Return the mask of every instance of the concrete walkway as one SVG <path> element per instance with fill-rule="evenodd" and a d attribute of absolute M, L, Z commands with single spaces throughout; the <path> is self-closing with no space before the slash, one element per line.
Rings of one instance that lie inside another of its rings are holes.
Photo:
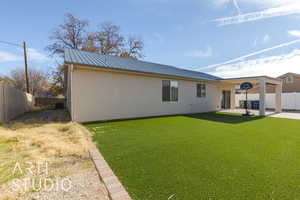
<path fill-rule="evenodd" d="M 288 112 L 276 113 L 273 111 L 266 111 L 266 116 L 269 117 L 282 118 L 295 119 L 300 120 L 300 112 Z M 234 113 L 241 114 L 245 113 L 245 109 L 228 109 L 224 110 L 219 111 L 221 112 L 230 113 Z M 250 113 L 255 115 L 258 116 L 259 116 L 259 110 L 250 110 Z"/>
<path fill-rule="evenodd" d="M 289 112 L 291 113 L 285 112 L 281 112 L 283 113 L 276 113 L 269 116 L 270 117 L 285 118 L 291 119 L 295 119 L 300 120 L 300 113 L 293 113 Z"/>

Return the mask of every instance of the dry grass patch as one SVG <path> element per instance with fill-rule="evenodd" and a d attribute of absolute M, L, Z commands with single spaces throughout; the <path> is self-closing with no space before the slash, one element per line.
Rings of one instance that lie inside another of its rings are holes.
<path fill-rule="evenodd" d="M 88 138 L 90 133 L 83 127 L 79 124 L 70 122 L 68 123 L 39 123 L 39 121 L 29 120 L 31 121 L 17 122 L 1 126 L 0 127 L 0 192 L 1 190 L 0 200 L 22 199 L 26 193 L 22 191 L 16 192 L 11 190 L 14 178 L 23 179 L 28 178 L 33 179 L 42 175 L 36 174 L 33 175 L 28 173 L 18 174 L 12 175 L 12 172 L 17 162 L 24 164 L 28 162 L 34 163 L 43 162 L 48 162 L 50 170 L 49 177 L 63 177 L 78 173 L 83 170 L 88 166 L 93 170 L 89 156 L 89 143 Z"/>
<path fill-rule="evenodd" d="M 4 195 L 0 194 L 0 200 L 16 200 L 16 198 L 14 196 L 10 195 Z"/>
<path fill-rule="evenodd" d="M 61 123 L 57 123 L 41 124 L 29 123 L 31 124 L 16 122 L 18 123 L 11 124 L 4 127 L 0 127 L 0 138 L 5 142 L 12 142 L 14 143 L 12 151 L 19 151 L 23 152 L 24 156 L 33 159 L 40 159 L 44 160 L 48 158 L 54 157 L 73 156 L 84 156 L 88 153 L 89 147 L 89 143 L 87 139 L 89 132 L 85 130 L 85 128 L 78 124 L 70 122 L 65 124 Z"/>

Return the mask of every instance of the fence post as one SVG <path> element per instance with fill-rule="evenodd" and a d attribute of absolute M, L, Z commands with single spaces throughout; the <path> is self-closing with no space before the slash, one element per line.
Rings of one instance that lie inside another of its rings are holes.
<path fill-rule="evenodd" d="M 5 122 L 5 98 L 4 84 L 2 83 L 0 83 L 0 122 Z"/>

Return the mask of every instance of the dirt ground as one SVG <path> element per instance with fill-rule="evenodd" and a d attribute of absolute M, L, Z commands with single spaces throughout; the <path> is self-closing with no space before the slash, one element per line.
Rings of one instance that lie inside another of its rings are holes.
<path fill-rule="evenodd" d="M 107 200 L 108 198 L 105 187 L 99 178 L 93 163 L 90 158 L 89 153 L 90 144 L 88 140 L 90 134 L 84 127 L 79 124 L 70 122 L 69 116 L 67 112 L 62 110 L 46 110 L 42 111 L 37 111 L 25 114 L 9 124 L 0 125 L 0 200 L 11 200 L 15 199 L 26 200 L 57 200 L 63 199 L 82 200 L 86 199 L 93 200 Z"/>

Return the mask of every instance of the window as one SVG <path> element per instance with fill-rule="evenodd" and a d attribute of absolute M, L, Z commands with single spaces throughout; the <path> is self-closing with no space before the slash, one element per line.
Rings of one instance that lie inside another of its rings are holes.
<path fill-rule="evenodd" d="M 170 101 L 170 81 L 164 80 L 163 79 L 162 86 L 162 100 L 165 101 Z"/>
<path fill-rule="evenodd" d="M 289 77 L 287 77 L 286 80 L 287 83 L 293 83 L 293 77 L 291 76 Z"/>
<path fill-rule="evenodd" d="M 204 84 L 197 84 L 197 97 L 201 97 L 205 98 L 206 96 L 206 85 Z"/>
<path fill-rule="evenodd" d="M 165 101 L 178 101 L 178 83 L 177 81 L 163 80 L 162 83 L 162 100 Z"/>

